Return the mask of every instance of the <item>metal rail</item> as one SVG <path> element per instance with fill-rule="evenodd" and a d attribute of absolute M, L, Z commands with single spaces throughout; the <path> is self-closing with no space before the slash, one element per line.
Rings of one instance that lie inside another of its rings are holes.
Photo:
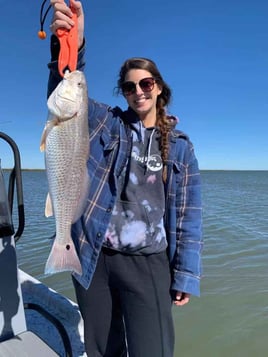
<path fill-rule="evenodd" d="M 9 144 L 12 149 L 14 157 L 14 166 L 11 171 L 9 178 L 8 189 L 8 200 L 10 208 L 11 216 L 13 211 L 14 195 L 15 187 L 16 185 L 17 200 L 18 222 L 18 226 L 14 236 L 16 242 L 18 241 L 24 231 L 25 221 L 23 194 L 22 182 L 21 169 L 21 163 L 19 150 L 17 144 L 6 134 L 0 131 L 0 138 L 4 140 Z"/>

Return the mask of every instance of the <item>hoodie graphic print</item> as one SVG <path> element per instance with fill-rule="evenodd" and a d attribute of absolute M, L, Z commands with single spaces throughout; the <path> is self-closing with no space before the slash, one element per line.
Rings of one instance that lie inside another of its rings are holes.
<path fill-rule="evenodd" d="M 149 254 L 161 252 L 167 248 L 165 231 L 163 221 L 165 201 L 164 194 L 164 188 L 162 178 L 162 162 L 160 148 L 160 135 L 158 129 L 154 128 L 144 128 L 140 121 L 131 125 L 132 129 L 132 147 L 131 156 L 119 179 L 119 189 L 121 193 L 115 205 L 109 225 L 105 235 L 104 246 L 113 249 L 130 254 Z"/>

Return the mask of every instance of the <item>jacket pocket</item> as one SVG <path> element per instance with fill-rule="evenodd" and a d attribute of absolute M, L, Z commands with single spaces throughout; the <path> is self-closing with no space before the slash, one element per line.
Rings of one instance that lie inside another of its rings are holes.
<path fill-rule="evenodd" d="M 119 145 L 118 146 L 119 140 L 119 136 L 111 137 L 106 131 L 102 131 L 99 136 L 94 138 L 90 143 L 90 154 L 88 162 L 88 170 L 92 180 L 95 175 L 102 177 L 104 171 L 108 170 L 112 165 L 115 156 L 114 154 Z"/>
<path fill-rule="evenodd" d="M 185 172 L 185 167 L 182 163 L 175 161 L 174 162 L 170 162 L 168 165 L 169 181 L 169 191 L 172 190 L 172 187 L 182 182 Z"/>
<path fill-rule="evenodd" d="M 107 132 L 103 131 L 100 138 L 101 144 L 103 145 L 104 155 L 108 155 L 110 151 L 114 150 L 115 147 L 118 146 L 119 140 L 119 135 L 111 137 Z"/>

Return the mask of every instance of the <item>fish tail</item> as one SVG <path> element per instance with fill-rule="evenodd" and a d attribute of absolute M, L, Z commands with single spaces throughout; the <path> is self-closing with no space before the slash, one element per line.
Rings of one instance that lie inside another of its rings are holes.
<path fill-rule="evenodd" d="M 50 254 L 46 263 L 45 270 L 45 274 L 53 274 L 65 271 L 73 271 L 82 276 L 82 268 L 77 254 L 73 242 L 71 241 L 64 245 L 58 243 L 55 238 Z"/>

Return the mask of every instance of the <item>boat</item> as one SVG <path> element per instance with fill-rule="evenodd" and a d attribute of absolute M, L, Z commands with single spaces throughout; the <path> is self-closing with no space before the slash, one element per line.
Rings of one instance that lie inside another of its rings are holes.
<path fill-rule="evenodd" d="M 6 186 L 2 170 L 0 165 L 0 332 L 0 357 L 73 357 L 86 356 L 84 348 L 83 321 L 77 304 L 44 284 L 34 277 L 19 269 L 17 263 L 16 246 L 23 232 L 25 223 L 23 197 L 20 154 L 17 144 L 7 134 L 0 132 L 0 139 L 5 141 L 12 149 L 14 156 L 14 166 L 10 171 L 8 183 Z M 12 217 L 14 201 L 16 201 L 17 207 L 18 225 L 15 230 Z M 16 192 L 16 200 L 14 195 Z"/>

